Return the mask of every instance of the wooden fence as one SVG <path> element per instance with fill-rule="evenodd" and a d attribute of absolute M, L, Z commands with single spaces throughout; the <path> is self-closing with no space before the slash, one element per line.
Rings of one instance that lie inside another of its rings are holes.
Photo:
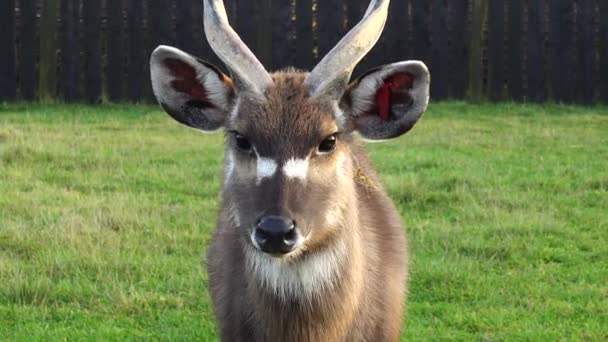
<path fill-rule="evenodd" d="M 432 74 L 431 96 L 434 100 L 447 99 L 539 101 L 551 100 L 570 103 L 608 102 L 608 0 L 392 0 L 387 25 L 379 43 L 358 67 L 355 75 L 372 66 L 408 59 L 419 59 L 428 64 Z M 153 102 L 147 63 L 151 52 L 159 44 L 173 45 L 221 66 L 204 39 L 201 0 L 0 0 L 0 101 L 29 100 L 54 100 L 91 102 L 110 101 Z M 360 19 L 369 0 L 225 0 L 230 21 L 245 42 L 270 71 L 290 65 L 308 70 Z"/>

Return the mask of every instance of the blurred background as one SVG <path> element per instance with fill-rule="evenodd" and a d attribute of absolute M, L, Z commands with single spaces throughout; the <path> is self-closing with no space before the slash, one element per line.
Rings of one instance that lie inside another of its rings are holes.
<path fill-rule="evenodd" d="M 427 63 L 433 76 L 431 95 L 434 100 L 453 99 L 478 100 L 550 101 L 589 104 L 608 101 L 608 77 L 599 77 L 608 74 L 608 19 L 608 0 L 434 0 L 430 1 L 392 0 L 386 29 L 379 43 L 356 70 L 355 77 L 370 67 L 406 59 L 419 59 Z M 87 102 L 154 102 L 149 80 L 148 59 L 152 50 L 160 44 L 173 45 L 222 67 L 204 39 L 201 0 L 2 0 L 0 7 L 0 44 L 4 47 L 0 53 L 0 101 L 29 100 L 53 100 Z M 349 29 L 359 21 L 369 0 L 225 0 L 229 21 L 269 71 L 291 66 L 308 70 L 322 58 Z"/>

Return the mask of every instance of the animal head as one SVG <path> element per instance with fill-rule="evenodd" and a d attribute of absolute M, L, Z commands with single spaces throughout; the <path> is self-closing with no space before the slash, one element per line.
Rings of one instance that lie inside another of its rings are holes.
<path fill-rule="evenodd" d="M 204 132 L 211 132 L 222 128 L 226 131 L 225 148 L 224 203 L 231 220 L 248 247 L 277 256 L 292 255 L 320 248 L 342 229 L 347 229 L 349 201 L 355 194 L 356 155 L 353 141 L 356 134 L 368 140 L 383 140 L 398 137 L 411 129 L 426 109 L 428 103 L 430 76 L 425 65 L 418 61 L 407 61 L 385 65 L 371 70 L 349 84 L 352 70 L 378 40 L 386 20 L 389 0 L 372 0 L 362 20 L 309 72 L 288 69 L 269 74 L 228 24 L 222 0 L 204 0 L 204 28 L 210 45 L 229 70 L 230 76 L 224 74 L 215 67 L 175 48 L 159 46 L 151 55 L 151 74 L 154 93 L 163 109 L 178 122 Z"/>

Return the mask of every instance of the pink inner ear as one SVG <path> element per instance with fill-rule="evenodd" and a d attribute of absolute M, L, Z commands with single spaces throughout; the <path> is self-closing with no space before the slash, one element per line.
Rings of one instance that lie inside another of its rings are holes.
<path fill-rule="evenodd" d="M 194 100 L 203 101 L 207 100 L 206 92 L 203 86 L 199 82 L 196 76 L 196 70 L 190 65 L 178 59 L 170 58 L 166 58 L 163 62 L 164 64 L 171 72 L 176 79 L 171 81 L 171 85 L 176 91 L 187 94 Z"/>
<path fill-rule="evenodd" d="M 376 91 L 376 102 L 378 109 L 378 113 L 381 119 L 385 121 L 388 121 L 390 117 L 390 102 L 392 94 L 411 88 L 413 83 L 413 76 L 408 73 L 398 73 L 392 75 L 386 79 L 385 78 L 383 85 Z"/>

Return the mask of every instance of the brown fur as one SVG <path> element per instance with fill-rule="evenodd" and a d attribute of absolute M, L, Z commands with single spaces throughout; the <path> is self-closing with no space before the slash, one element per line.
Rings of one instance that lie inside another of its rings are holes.
<path fill-rule="evenodd" d="M 254 179 L 256 158 L 236 152 L 231 134 L 227 135 L 226 153 L 233 157 L 234 173 L 224 184 L 219 221 L 207 256 L 210 290 L 223 341 L 397 341 L 400 332 L 407 276 L 407 245 L 399 214 L 380 184 L 369 159 L 353 138 L 349 127 L 337 127 L 341 131 L 336 151 L 331 154 L 311 158 L 306 182 L 286 179 L 279 173 L 257 185 Z M 273 74 L 274 86 L 268 89 L 263 100 L 247 94 L 240 94 L 238 116 L 233 122 L 226 120 L 226 131 L 238 131 L 252 142 L 260 156 L 271 158 L 280 165 L 290 157 L 304 158 L 314 151 L 322 139 L 335 132 L 337 125 L 330 99 L 310 98 L 303 84 L 305 73 L 290 70 Z M 269 213 L 293 217 L 305 235 L 310 236 L 303 247 L 279 261 L 293 268 L 337 246 L 346 246 L 347 255 L 339 259 L 332 287 L 318 289 L 309 297 L 297 295 L 282 297 L 260 282 L 247 260 L 254 258 L 268 257 L 253 247 L 249 237 L 256 218 Z M 338 220 L 330 220 L 329 211 L 340 216 Z"/>

